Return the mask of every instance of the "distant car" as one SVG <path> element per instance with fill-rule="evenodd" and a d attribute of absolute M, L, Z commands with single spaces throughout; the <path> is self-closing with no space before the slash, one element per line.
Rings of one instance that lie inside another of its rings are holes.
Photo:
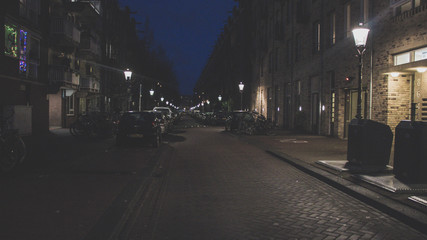
<path fill-rule="evenodd" d="M 164 113 L 165 113 L 166 117 L 170 119 L 174 118 L 173 117 L 173 113 L 172 110 L 168 107 L 154 107 L 153 110 L 156 111 L 160 111 Z"/>
<path fill-rule="evenodd" d="M 117 132 L 116 137 L 116 143 L 118 146 L 122 145 L 127 141 L 134 139 L 142 140 L 151 143 L 155 147 L 159 147 L 161 143 L 161 127 L 160 120 L 152 110 L 147 112 L 127 112 L 123 114 L 119 120 Z"/>
<path fill-rule="evenodd" d="M 167 133 L 168 126 L 169 122 L 167 120 L 164 112 L 158 111 L 152 111 L 156 116 L 159 121 L 160 126 L 161 130 L 162 135 L 163 134 Z"/>

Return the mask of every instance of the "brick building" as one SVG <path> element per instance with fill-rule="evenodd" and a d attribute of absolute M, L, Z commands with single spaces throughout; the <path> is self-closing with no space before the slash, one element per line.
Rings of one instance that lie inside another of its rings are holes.
<path fill-rule="evenodd" d="M 241 0 L 220 37 L 196 87 L 196 91 L 201 92 L 218 91 L 213 82 L 224 87 L 231 86 L 221 92 L 229 91 L 238 97 L 237 85 L 239 81 L 245 82 L 244 101 L 248 109 L 258 111 L 281 127 L 302 130 L 322 135 L 329 135 L 343 138 L 347 137 L 348 123 L 356 114 L 358 67 L 357 53 L 351 31 L 361 23 L 370 29 L 366 51 L 363 59 L 362 80 L 362 117 L 388 124 L 393 130 L 399 121 L 409 119 L 411 102 L 417 105 L 416 120 L 426 120 L 427 83 L 425 70 L 427 58 L 427 2 L 423 0 L 378 0 L 326 1 L 322 0 L 284 1 L 275 0 L 255 1 Z M 237 55 L 246 60 L 235 60 Z"/>

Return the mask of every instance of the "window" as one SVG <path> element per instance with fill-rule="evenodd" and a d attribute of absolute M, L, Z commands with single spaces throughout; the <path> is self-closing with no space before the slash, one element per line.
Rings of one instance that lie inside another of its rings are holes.
<path fill-rule="evenodd" d="M 363 19 L 364 23 L 367 23 L 369 20 L 369 12 L 370 10 L 369 5 L 370 1 L 368 0 L 364 0 L 362 1 L 363 5 Z"/>
<path fill-rule="evenodd" d="M 414 61 L 418 61 L 422 60 L 427 59 L 427 47 L 425 48 L 419 49 L 414 51 Z"/>
<path fill-rule="evenodd" d="M 331 46 L 335 45 L 336 41 L 336 14 L 335 12 L 331 12 L 329 15 L 329 45 Z"/>
<path fill-rule="evenodd" d="M 345 27 L 344 31 L 346 35 L 347 39 L 348 38 L 352 36 L 351 27 L 351 5 L 350 3 L 346 3 L 344 7 L 344 27 Z"/>
<path fill-rule="evenodd" d="M 335 93 L 333 90 L 331 93 L 331 122 L 334 123 L 335 121 L 335 101 L 336 101 L 335 97 Z"/>
<path fill-rule="evenodd" d="M 264 73 L 264 59 L 261 59 L 260 62 L 260 76 L 263 77 Z"/>
<path fill-rule="evenodd" d="M 292 3 L 291 1 L 287 1 L 287 8 L 286 21 L 288 24 L 291 23 L 293 11 L 292 7 Z"/>
<path fill-rule="evenodd" d="M 292 61 L 292 44 L 291 40 L 288 40 L 287 43 L 287 64 L 290 65 L 291 65 Z"/>
<path fill-rule="evenodd" d="M 301 59 L 302 53 L 302 46 L 301 35 L 299 34 L 296 35 L 296 39 L 295 56 L 295 60 L 297 61 Z"/>
<path fill-rule="evenodd" d="M 412 62 L 419 61 L 427 59 L 427 47 L 425 47 L 423 48 L 417 49 L 415 50 L 402 53 L 394 55 L 394 64 L 395 66 L 398 65 L 406 64 Z"/>
<path fill-rule="evenodd" d="M 410 53 L 408 52 L 406 53 L 404 53 L 396 55 L 394 59 L 395 63 L 395 65 L 399 65 L 409 63 L 410 61 Z"/>
<path fill-rule="evenodd" d="M 279 56 L 279 48 L 276 48 L 275 51 L 274 67 L 274 71 L 277 72 L 278 68 Z"/>
<path fill-rule="evenodd" d="M 66 104 L 66 114 L 69 115 L 74 115 L 75 111 L 74 106 L 75 105 L 74 102 L 74 96 L 75 94 L 70 95 L 72 96 L 66 96 L 66 100 L 65 98 Z"/>
<path fill-rule="evenodd" d="M 320 52 L 321 48 L 321 27 L 320 22 L 318 22 L 313 25 L 313 53 L 315 53 Z"/>
<path fill-rule="evenodd" d="M 29 20 L 34 24 L 38 24 L 38 17 L 40 13 L 40 0 L 21 0 L 19 1 L 20 7 L 19 12 L 20 16 L 25 18 Z"/>
<path fill-rule="evenodd" d="M 5 41 L 5 55 L 8 56 L 17 58 L 18 56 L 18 30 L 16 26 L 11 24 L 6 24 L 4 25 L 5 33 L 5 37 L 4 35 Z"/>

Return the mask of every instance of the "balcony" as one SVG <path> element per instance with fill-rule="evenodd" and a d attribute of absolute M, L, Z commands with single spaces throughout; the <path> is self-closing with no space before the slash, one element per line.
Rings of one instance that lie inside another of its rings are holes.
<path fill-rule="evenodd" d="M 422 14 L 420 13 L 426 14 L 424 13 L 427 9 L 427 4 L 424 4 L 407 11 L 405 11 L 397 15 L 392 18 L 392 21 L 396 22 L 403 21 L 406 19 L 410 18 L 418 14 Z"/>
<path fill-rule="evenodd" d="M 56 18 L 51 20 L 51 34 L 53 37 L 57 37 L 57 39 L 60 43 L 73 46 L 78 46 L 76 45 L 80 43 L 80 30 L 76 28 L 76 26 L 71 22 L 64 18 Z"/>
<path fill-rule="evenodd" d="M 26 2 L 20 1 L 19 2 L 19 15 L 27 20 L 32 24 L 36 26 L 40 25 L 39 24 L 40 4 L 40 3 L 33 2 L 31 7 Z"/>
<path fill-rule="evenodd" d="M 101 5 L 101 1 L 99 0 L 68 0 L 72 10 L 75 11 L 82 11 L 86 10 L 87 5 L 92 11 L 90 11 L 97 15 L 101 15 L 102 11 Z"/>
<path fill-rule="evenodd" d="M 81 79 L 80 90 L 85 91 L 87 91 L 91 93 L 99 93 L 100 89 L 100 84 L 98 80 L 96 78 L 92 77 L 82 77 Z"/>
<path fill-rule="evenodd" d="M 90 53 L 94 55 L 99 56 L 101 55 L 101 51 L 99 43 L 94 38 L 89 36 L 86 36 L 81 38 L 80 47 L 80 51 L 84 53 Z"/>
<path fill-rule="evenodd" d="M 65 87 L 75 89 L 79 86 L 80 82 L 80 78 L 78 74 L 73 73 L 71 69 L 69 67 L 62 65 L 50 65 L 49 68 L 49 84 L 61 87 Z"/>

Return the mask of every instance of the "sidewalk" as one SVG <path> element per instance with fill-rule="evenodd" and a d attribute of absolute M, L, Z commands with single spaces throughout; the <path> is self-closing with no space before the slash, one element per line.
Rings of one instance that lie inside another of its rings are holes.
<path fill-rule="evenodd" d="M 274 135 L 270 136 L 255 135 L 257 136 L 238 135 L 241 139 L 257 146 L 265 150 L 269 153 L 285 161 L 307 173 L 376 208 L 400 220 L 422 232 L 427 234 L 427 205 L 425 205 L 425 201 L 427 194 L 427 185 L 407 185 L 395 179 L 391 170 L 378 174 L 355 173 L 341 167 L 346 162 L 347 156 L 347 141 L 335 138 L 322 136 L 304 134 L 283 130 L 277 130 Z M 326 160 L 326 164 L 322 164 Z"/>

